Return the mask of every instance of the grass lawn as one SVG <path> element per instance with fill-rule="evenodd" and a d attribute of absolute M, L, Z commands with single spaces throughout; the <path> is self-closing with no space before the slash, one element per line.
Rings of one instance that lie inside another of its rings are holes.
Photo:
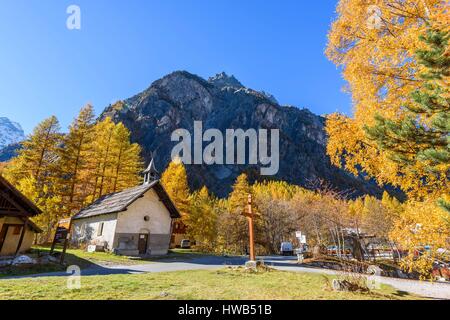
<path fill-rule="evenodd" d="M 201 299 L 227 299 L 236 300 L 243 299 L 282 300 L 341 299 L 415 299 L 417 298 L 384 285 L 381 290 L 367 294 L 359 293 L 337 292 L 329 290 L 326 284 L 332 277 L 313 274 L 273 271 L 257 273 L 246 273 L 240 270 L 228 268 L 220 270 L 185 271 L 181 272 L 159 273 L 153 273 L 134 275 L 87 276 L 81 278 L 81 289 L 69 290 L 66 285 L 67 277 L 40 278 L 12 280 L 0 280 L 0 299 L 78 299 L 82 300 L 133 299 L 141 300 L 156 299 L 167 299 L 171 300 L 182 299 L 194 300 Z"/>

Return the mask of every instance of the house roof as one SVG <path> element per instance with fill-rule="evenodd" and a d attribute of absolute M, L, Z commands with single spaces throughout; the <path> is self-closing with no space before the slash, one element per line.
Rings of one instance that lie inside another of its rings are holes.
<path fill-rule="evenodd" d="M 43 212 L 31 201 L 26 197 L 12 185 L 4 178 L 0 174 L 0 214 L 4 214 L 13 216 L 15 215 L 19 216 L 32 217 L 37 216 Z"/>
<path fill-rule="evenodd" d="M 42 229 L 39 228 L 33 221 L 29 220 L 27 221 L 27 225 L 30 229 L 36 233 L 41 233 L 43 232 Z"/>
<path fill-rule="evenodd" d="M 172 218 L 180 218 L 180 213 L 161 184 L 159 179 L 148 184 L 145 184 L 116 193 L 106 195 L 100 198 L 87 207 L 82 210 L 73 217 L 72 220 L 77 220 L 103 215 L 125 211 L 129 206 L 151 189 L 153 189 L 169 211 Z"/>

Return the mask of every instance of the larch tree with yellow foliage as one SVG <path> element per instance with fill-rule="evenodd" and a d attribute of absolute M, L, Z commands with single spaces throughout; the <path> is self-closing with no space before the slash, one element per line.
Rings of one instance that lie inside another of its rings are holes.
<path fill-rule="evenodd" d="M 8 163 L 2 162 L 0 162 L 0 175 L 2 173 L 7 164 Z"/>
<path fill-rule="evenodd" d="M 411 95 L 424 81 L 419 75 L 423 69 L 416 59 L 416 52 L 427 47 L 419 38 L 431 27 L 449 25 L 449 17 L 445 0 L 398 1 L 392 0 L 387 1 L 341 0 L 337 8 L 337 17 L 329 33 L 329 39 L 326 54 L 342 70 L 354 103 L 354 114 L 352 118 L 339 114 L 328 116 L 326 129 L 329 137 L 327 150 L 334 164 L 357 174 L 362 170 L 376 179 L 381 184 L 389 183 L 400 187 L 410 194 L 428 194 L 427 185 L 443 183 L 430 175 L 427 184 L 417 177 L 417 172 L 427 174 L 421 164 L 417 163 L 415 170 L 393 161 L 387 153 L 381 151 L 376 142 L 369 138 L 363 128 L 375 126 L 377 115 L 387 119 L 400 120 L 407 116 L 405 105 L 413 102 Z"/>
<path fill-rule="evenodd" d="M 247 175 L 244 173 L 238 176 L 231 192 L 228 198 L 226 214 L 221 216 L 221 232 L 227 247 L 234 253 L 245 253 L 248 246 L 248 224 L 247 220 L 243 215 L 244 210 L 248 200 L 248 195 L 251 194 L 251 189 Z"/>
<path fill-rule="evenodd" d="M 121 123 L 116 124 L 108 117 L 94 125 L 95 142 L 93 146 L 93 156 L 91 160 L 91 165 L 94 182 L 92 183 L 91 198 L 95 199 L 104 195 L 120 191 L 137 185 L 141 179 L 140 174 L 142 170 L 143 164 L 141 157 L 141 147 L 137 144 L 130 142 L 130 131 Z"/>
<path fill-rule="evenodd" d="M 115 125 L 111 118 L 108 117 L 95 125 L 94 129 L 96 140 L 94 147 L 94 152 L 95 156 L 92 160 L 92 167 L 94 170 L 94 177 L 95 181 L 93 186 L 92 195 L 92 200 L 101 197 L 106 194 L 108 194 L 108 187 L 111 183 L 110 169 L 112 165 L 112 158 L 111 156 L 113 152 L 112 147 Z"/>
<path fill-rule="evenodd" d="M 234 185 L 232 191 L 229 196 L 229 207 L 230 212 L 237 214 L 243 214 L 248 199 L 248 195 L 251 194 L 251 187 L 249 183 L 247 174 L 243 173 L 238 176 Z"/>
<path fill-rule="evenodd" d="M 443 197 L 450 195 L 450 185 L 448 181 L 450 173 L 450 43 L 450 26 L 448 31 L 434 30 L 428 30 L 425 36 L 421 36 L 421 40 L 427 44 L 427 48 L 417 52 L 417 59 L 421 65 L 425 66 L 425 71 L 419 75 L 425 81 L 417 90 L 412 93 L 413 103 L 405 106 L 406 118 L 397 120 L 387 119 L 379 115 L 376 116 L 376 125 L 372 127 L 365 127 L 366 133 L 371 140 L 375 141 L 382 152 L 388 154 L 389 158 L 416 174 L 418 180 L 423 182 L 422 189 L 427 191 L 426 198 L 443 196 L 439 201 L 450 214 L 450 202 Z"/>
<path fill-rule="evenodd" d="M 172 161 L 164 172 L 161 177 L 161 182 L 165 189 L 176 206 L 180 212 L 181 216 L 181 220 L 184 225 L 188 226 L 187 220 L 190 213 L 190 191 L 188 183 L 187 174 L 186 170 L 181 160 L 177 158 Z"/>
<path fill-rule="evenodd" d="M 63 143 L 58 147 L 59 163 L 58 169 L 61 186 L 61 191 L 67 210 L 67 216 L 71 216 L 81 210 L 84 205 L 87 198 L 92 180 L 90 165 L 91 160 L 94 156 L 93 152 L 94 134 L 94 114 L 93 107 L 88 104 L 82 109 L 77 117 L 69 127 L 69 131 L 63 138 Z"/>
<path fill-rule="evenodd" d="M 39 184 L 43 185 L 55 177 L 55 171 L 58 159 L 56 155 L 56 151 L 61 141 L 62 136 L 58 119 L 53 116 L 38 124 L 33 131 L 22 144 L 22 148 L 19 152 L 18 156 L 11 161 L 5 173 L 6 176 L 11 183 L 15 183 L 21 179 L 27 177 L 31 177 Z"/>
<path fill-rule="evenodd" d="M 292 200 L 295 195 L 301 191 L 300 187 L 289 184 L 283 181 L 268 181 L 254 184 L 251 188 L 254 199 L 255 208 L 258 214 L 255 224 L 256 236 L 256 243 L 261 245 L 266 250 L 262 253 L 269 254 L 278 252 L 282 242 L 290 240 L 298 229 L 301 214 L 293 204 Z"/>
<path fill-rule="evenodd" d="M 449 233 L 447 228 L 448 220 L 436 204 L 438 198 L 443 207 L 448 207 L 449 188 L 448 183 L 448 132 L 448 90 L 449 62 L 448 32 L 450 21 L 448 1 L 434 0 L 407 1 L 385 0 L 368 1 L 358 0 L 341 0 L 337 8 L 337 17 L 330 31 L 326 54 L 342 70 L 354 103 L 354 113 L 351 118 L 337 113 L 327 118 L 326 130 L 329 137 L 327 151 L 333 163 L 355 174 L 365 173 L 382 185 L 389 184 L 399 187 L 407 194 L 409 201 L 402 210 L 394 210 L 395 231 L 390 233 L 390 237 L 410 253 L 408 266 L 412 269 L 414 265 L 423 272 L 431 264 L 439 248 L 448 248 Z M 422 246 L 427 246 L 430 253 L 415 257 L 410 257 Z M 414 225 L 420 225 L 427 233 L 414 229 Z"/>
<path fill-rule="evenodd" d="M 141 153 L 141 147 L 136 143 L 131 143 L 130 138 L 130 131 L 121 123 L 115 125 L 113 136 L 111 159 L 112 181 L 112 186 L 110 189 L 113 193 L 136 185 L 140 183 L 141 179 L 139 174 L 143 166 L 143 163 L 140 155 Z"/>
<path fill-rule="evenodd" d="M 393 238 L 400 247 L 409 249 L 407 257 L 401 261 L 403 267 L 408 271 L 414 271 L 419 272 L 422 278 L 428 278 L 432 270 L 434 262 L 438 259 L 443 260 L 444 251 L 442 249 L 450 247 L 450 241 L 449 237 L 450 231 L 450 223 L 447 212 L 443 209 L 435 204 L 436 203 L 432 200 L 421 202 L 408 202 L 404 211 L 395 222 L 393 230 L 390 233 L 390 237 Z"/>
<path fill-rule="evenodd" d="M 44 212 L 33 220 L 44 230 L 39 242 L 49 242 L 59 220 L 73 215 L 85 205 L 90 203 L 106 193 L 118 191 L 134 186 L 139 183 L 142 164 L 140 157 L 140 147 L 135 144 L 131 144 L 129 131 L 121 124 L 114 124 L 109 118 L 94 124 L 93 108 L 89 105 L 80 111 L 78 116 L 71 125 L 67 134 L 61 134 L 58 121 L 54 116 L 45 120 L 38 125 L 24 143 L 19 155 L 8 163 L 2 174 L 26 196 L 34 202 Z"/>
<path fill-rule="evenodd" d="M 203 188 L 193 193 L 190 199 L 191 207 L 190 212 L 186 219 L 187 228 L 190 236 L 195 239 L 197 247 L 207 251 L 214 251 L 217 237 L 217 211 L 216 204 L 217 200 L 211 195 L 206 187 Z"/>
<path fill-rule="evenodd" d="M 49 242 L 51 234 L 57 222 L 64 214 L 65 208 L 60 193 L 60 182 L 58 174 L 59 160 L 57 153 L 57 149 L 61 142 L 62 136 L 57 118 L 53 116 L 38 124 L 33 131 L 22 144 L 22 148 L 17 157 L 10 161 L 2 174 L 15 186 L 44 212 L 37 217 L 35 221 L 44 231 L 40 237 L 42 242 Z"/>

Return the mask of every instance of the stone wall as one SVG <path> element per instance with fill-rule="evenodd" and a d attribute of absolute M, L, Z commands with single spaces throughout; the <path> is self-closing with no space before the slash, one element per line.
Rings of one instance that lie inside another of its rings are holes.
<path fill-rule="evenodd" d="M 114 245 L 115 250 L 114 250 L 117 254 L 126 255 L 132 256 L 139 255 L 138 245 L 139 241 L 139 233 L 134 234 L 132 233 L 118 233 L 115 238 Z M 150 232 L 147 247 L 147 255 L 165 255 L 168 253 L 170 240 L 170 234 L 151 234 Z"/>

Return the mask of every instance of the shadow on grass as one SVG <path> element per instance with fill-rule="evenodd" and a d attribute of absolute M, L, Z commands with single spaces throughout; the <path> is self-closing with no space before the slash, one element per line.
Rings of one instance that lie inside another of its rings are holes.
<path fill-rule="evenodd" d="M 81 270 L 90 268 L 97 269 L 102 269 L 102 267 L 91 260 L 85 259 L 71 253 L 66 253 L 63 265 L 57 262 L 61 256 L 61 252 L 57 252 L 52 256 L 56 259 L 55 262 L 50 262 L 43 264 L 8 265 L 0 268 L 0 279 L 5 279 L 25 276 L 26 277 L 62 276 L 70 275 L 66 272 L 68 267 L 69 266 L 78 266 Z M 50 249 L 48 248 L 41 248 L 37 249 L 33 249 L 25 255 L 35 259 L 41 259 L 49 255 Z"/>
<path fill-rule="evenodd" d="M 216 255 L 192 251 L 194 250 L 188 250 L 184 251 L 180 249 L 175 250 L 169 250 L 168 255 L 154 256 L 128 257 L 131 261 L 146 262 L 174 262 L 187 261 L 202 258 L 208 256 L 214 256 Z"/>
<path fill-rule="evenodd" d="M 88 260 L 80 258 L 75 255 L 68 253 L 66 255 L 65 264 L 63 265 L 56 263 L 51 263 L 43 265 L 34 265 L 12 266 L 5 267 L 0 269 L 0 281 L 2 280 L 24 277 L 28 278 L 49 277 L 64 277 L 72 275 L 73 272 L 68 273 L 67 271 L 69 266 L 76 266 L 80 268 L 81 274 L 83 276 L 105 275 L 124 274 L 132 274 L 141 273 L 141 272 L 134 270 L 123 268 L 112 269 L 112 268 L 105 267 Z"/>
<path fill-rule="evenodd" d="M 24 276 L 36 274 L 48 273 L 55 272 L 59 272 L 66 269 L 62 265 L 56 264 L 46 264 L 44 265 L 30 265 L 8 266 L 0 267 L 0 279 L 6 279 L 11 277 Z"/>
<path fill-rule="evenodd" d="M 393 294 L 393 295 L 401 297 L 410 296 L 411 296 L 411 294 L 405 291 L 402 291 L 398 290 L 394 293 Z"/>

